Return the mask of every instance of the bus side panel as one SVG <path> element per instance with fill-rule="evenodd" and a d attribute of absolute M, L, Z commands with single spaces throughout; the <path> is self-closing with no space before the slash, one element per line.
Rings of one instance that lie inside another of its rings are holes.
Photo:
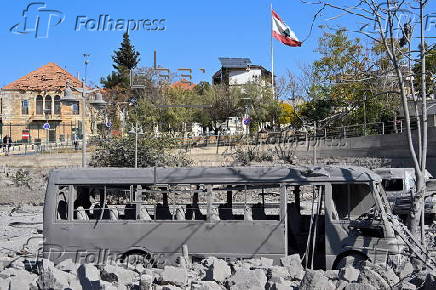
<path fill-rule="evenodd" d="M 169 256 L 180 255 L 184 244 L 188 246 L 189 254 L 201 256 L 234 257 L 252 257 L 256 255 L 273 258 L 276 262 L 285 255 L 286 239 L 284 222 L 218 222 L 214 223 L 156 222 L 148 222 L 114 223 L 102 221 L 96 224 L 95 223 L 53 224 L 53 230 L 57 232 L 57 244 L 62 245 L 62 253 L 52 255 L 51 259 L 56 263 L 68 258 L 72 258 L 77 263 L 89 262 L 86 257 L 89 252 L 94 255 L 103 251 L 107 253 L 124 253 L 132 249 L 142 249 L 147 252 L 153 254 L 161 253 Z M 97 261 L 101 263 L 106 261 Z"/>
<path fill-rule="evenodd" d="M 54 244 L 57 239 L 56 232 L 53 225 L 55 219 L 56 203 L 56 198 L 57 190 L 53 182 L 55 179 L 56 173 L 50 172 L 47 186 L 45 194 L 43 212 L 43 235 L 44 239 L 43 244 L 43 257 L 47 259 L 51 253 L 60 251 L 61 247 Z"/>

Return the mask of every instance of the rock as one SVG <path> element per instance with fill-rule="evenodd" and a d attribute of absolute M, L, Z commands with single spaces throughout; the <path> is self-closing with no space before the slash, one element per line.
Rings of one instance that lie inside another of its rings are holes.
<path fill-rule="evenodd" d="M 360 271 L 354 268 L 350 265 L 348 265 L 340 270 L 339 275 L 340 279 L 344 280 L 348 282 L 357 282 L 360 274 Z"/>
<path fill-rule="evenodd" d="M 336 290 L 341 290 L 345 289 L 345 287 L 350 283 L 344 280 L 341 280 L 337 282 L 336 285 Z"/>
<path fill-rule="evenodd" d="M 332 290 L 336 288 L 331 281 L 328 280 L 323 271 L 317 270 L 307 270 L 302 280 L 300 289 L 303 290 L 321 290 L 332 289 Z"/>
<path fill-rule="evenodd" d="M 378 289 L 368 284 L 360 283 L 350 283 L 343 289 L 346 290 L 376 290 Z"/>
<path fill-rule="evenodd" d="M 10 289 L 10 279 L 6 278 L 7 279 L 1 278 L 0 279 L 0 289 Z"/>
<path fill-rule="evenodd" d="M 144 273 L 147 269 L 143 264 L 137 264 L 134 270 L 138 272 L 140 274 Z"/>
<path fill-rule="evenodd" d="M 39 277 L 37 283 L 40 289 L 63 289 L 68 288 L 72 285 L 78 284 L 77 277 L 69 273 L 64 272 L 56 268 L 52 262 L 48 260 L 44 259 L 42 265 L 42 273 Z"/>
<path fill-rule="evenodd" d="M 191 272 L 199 279 L 196 280 L 202 280 L 205 278 L 207 269 L 203 264 L 199 263 L 193 263 L 191 268 Z"/>
<path fill-rule="evenodd" d="M 388 268 L 383 271 L 379 272 L 382 276 L 389 284 L 392 287 L 399 283 L 400 282 L 400 278 L 396 275 L 392 268 Z"/>
<path fill-rule="evenodd" d="M 364 266 L 360 273 L 358 281 L 359 283 L 368 284 L 373 286 L 378 289 L 389 289 L 390 287 L 387 281 L 379 274 L 367 266 Z"/>
<path fill-rule="evenodd" d="M 78 277 L 83 288 L 89 290 L 99 289 L 100 287 L 100 272 L 94 265 L 90 264 L 84 264 L 80 265 L 77 272 L 78 272 Z"/>
<path fill-rule="evenodd" d="M 222 290 L 226 288 L 224 288 L 215 282 L 213 281 L 200 281 L 196 282 L 193 282 L 191 290 Z"/>
<path fill-rule="evenodd" d="M 5 288 L 7 289 L 37 289 L 37 284 L 38 276 L 29 272 L 25 270 L 20 269 L 8 268 L 0 273 L 1 278 L 9 278 L 10 288 Z M 4 289 L 4 288 L 0 288 L 0 289 Z"/>
<path fill-rule="evenodd" d="M 144 274 L 142 275 L 141 276 L 139 286 L 140 290 L 150 290 L 152 289 L 153 281 L 154 279 L 153 274 Z"/>
<path fill-rule="evenodd" d="M 176 286 L 170 285 L 165 285 L 161 286 L 157 286 L 156 285 L 155 290 L 182 290 L 181 288 Z"/>
<path fill-rule="evenodd" d="M 138 278 L 138 274 L 132 270 L 128 270 L 121 267 L 118 267 L 113 265 L 107 264 L 108 265 L 104 265 L 101 271 L 100 275 L 102 280 L 109 282 L 118 282 L 118 285 L 123 285 L 125 286 L 133 284 L 137 279 Z"/>
<path fill-rule="evenodd" d="M 325 271 L 325 275 L 329 280 L 338 281 L 339 279 L 339 270 L 327 270 Z"/>
<path fill-rule="evenodd" d="M 161 274 L 162 282 L 165 283 L 169 283 L 178 286 L 184 286 L 187 282 L 187 273 L 186 269 L 172 266 L 165 266 L 164 269 Z"/>
<path fill-rule="evenodd" d="M 399 274 L 399 278 L 402 280 L 411 276 L 414 271 L 414 266 L 409 262 L 410 263 L 405 263 L 402 268 Z"/>
<path fill-rule="evenodd" d="M 261 257 L 262 258 L 258 259 L 254 260 L 259 263 L 257 264 L 262 267 L 271 267 L 273 264 L 273 259 Z"/>
<path fill-rule="evenodd" d="M 1 257 L 0 260 L 0 272 L 4 270 L 6 267 L 12 263 L 13 259 L 12 259 L 8 257 Z"/>
<path fill-rule="evenodd" d="M 78 264 L 73 263 L 72 259 L 68 259 L 66 260 L 65 260 L 56 265 L 56 268 L 63 271 L 70 273 L 74 275 L 77 275 L 77 270 L 79 266 Z"/>
<path fill-rule="evenodd" d="M 231 269 L 225 261 L 220 259 L 214 258 L 208 258 L 203 264 L 207 267 L 205 280 L 208 281 L 213 281 L 222 282 L 230 276 L 231 276 Z"/>
<path fill-rule="evenodd" d="M 274 290 L 286 290 L 293 289 L 295 287 L 291 281 L 284 281 L 280 282 L 277 282 L 273 283 L 272 287 L 269 289 Z"/>
<path fill-rule="evenodd" d="M 242 264 L 240 264 L 241 268 L 250 269 L 265 269 L 271 267 L 273 264 L 273 260 L 268 258 L 261 257 L 259 258 L 248 259 L 242 260 Z"/>
<path fill-rule="evenodd" d="M 294 266 L 294 265 L 299 263 L 301 266 L 301 260 L 299 254 L 295 254 L 291 255 L 284 257 L 280 259 L 281 265 L 285 267 Z"/>
<path fill-rule="evenodd" d="M 398 289 L 407 290 L 416 290 L 416 286 L 409 282 L 405 281 L 403 281 L 398 287 Z"/>
<path fill-rule="evenodd" d="M 282 266 L 286 267 L 288 271 L 291 278 L 291 279 L 302 280 L 305 274 L 305 271 L 301 263 L 301 260 L 299 254 L 295 254 L 288 256 L 280 259 Z"/>
<path fill-rule="evenodd" d="M 245 289 L 250 290 L 255 290 L 259 289 L 264 290 L 267 279 L 264 271 L 259 269 L 251 270 L 242 268 L 236 272 L 234 276 L 232 276 L 229 280 L 232 285 L 230 288 L 232 290 L 241 290 Z"/>
<path fill-rule="evenodd" d="M 105 281 L 102 281 L 100 284 L 101 290 L 119 290 L 119 287 L 115 286 L 113 283 Z"/>
<path fill-rule="evenodd" d="M 271 280 L 274 282 L 278 282 L 279 277 L 280 278 L 285 279 L 289 278 L 290 275 L 288 269 L 285 267 L 277 266 L 273 266 L 269 268 L 269 270 L 271 273 Z"/>

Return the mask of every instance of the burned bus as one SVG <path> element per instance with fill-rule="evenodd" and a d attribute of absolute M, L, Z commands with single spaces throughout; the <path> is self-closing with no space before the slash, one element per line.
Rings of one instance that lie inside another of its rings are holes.
<path fill-rule="evenodd" d="M 398 258 L 403 249 L 403 244 L 395 236 L 391 225 L 386 219 L 385 211 L 380 196 L 383 192 L 380 176 L 364 168 L 327 166 L 323 167 L 243 167 L 189 168 L 149 168 L 137 169 L 107 168 L 59 169 L 51 171 L 45 198 L 44 211 L 44 257 L 56 263 L 69 258 L 78 263 L 105 263 L 132 257 L 145 257 L 155 263 L 173 263 L 180 255 L 182 248 L 187 248 L 191 259 L 199 259 L 209 256 L 231 259 L 262 257 L 271 258 L 277 263 L 281 257 L 296 253 L 301 256 L 306 267 L 334 269 L 354 261 L 369 259 L 375 262 L 387 262 Z"/>

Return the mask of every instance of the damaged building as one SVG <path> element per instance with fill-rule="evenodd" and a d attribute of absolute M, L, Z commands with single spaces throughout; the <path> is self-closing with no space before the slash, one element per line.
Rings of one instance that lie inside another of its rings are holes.
<path fill-rule="evenodd" d="M 64 94 L 66 83 L 69 82 L 73 88 L 73 94 L 79 98 L 81 95 L 80 88 L 84 87 L 82 82 L 60 66 L 54 63 L 49 63 L 3 87 L 0 92 L 0 133 L 2 138 L 6 135 L 11 136 L 14 142 L 34 143 L 55 142 L 63 142 L 72 140 L 75 134 L 79 139 L 81 136 L 81 114 L 83 107 L 83 102 L 71 105 L 62 104 L 61 99 Z M 90 124 L 89 118 L 86 118 L 86 126 Z M 43 126 L 48 123 L 49 125 Z"/>

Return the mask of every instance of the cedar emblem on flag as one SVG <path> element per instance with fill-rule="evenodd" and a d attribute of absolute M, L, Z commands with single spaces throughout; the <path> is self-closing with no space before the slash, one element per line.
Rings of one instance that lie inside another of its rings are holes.
<path fill-rule="evenodd" d="M 298 39 L 295 34 L 290 28 L 280 17 L 273 9 L 272 12 L 272 36 L 284 44 L 293 47 L 300 47 L 302 43 Z"/>

